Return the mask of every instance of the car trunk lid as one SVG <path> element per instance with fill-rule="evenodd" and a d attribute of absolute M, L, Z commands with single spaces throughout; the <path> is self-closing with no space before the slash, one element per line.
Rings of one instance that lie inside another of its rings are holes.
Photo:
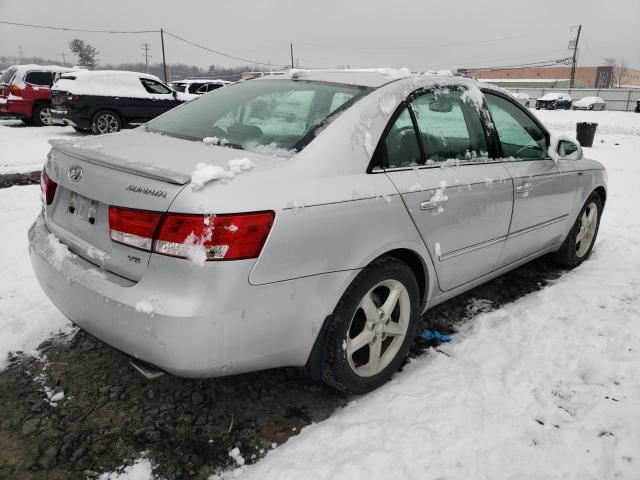
<path fill-rule="evenodd" d="M 184 140 L 137 130 L 71 141 L 50 140 L 53 147 L 45 168 L 48 175 L 57 185 L 53 202 L 46 207 L 46 221 L 50 229 L 74 253 L 104 269 L 135 281 L 139 280 L 146 270 L 151 253 L 111 241 L 109 229 L 109 206 L 163 213 L 168 211 L 174 199 L 190 180 L 198 162 L 228 168 L 229 160 L 246 157 L 257 163 L 269 161 L 269 156 L 221 147 L 208 146 L 201 142 Z"/>
<path fill-rule="evenodd" d="M 68 147 L 65 152 L 55 148 L 51 152 L 46 170 L 50 178 L 57 183 L 55 195 L 52 203 L 46 207 L 46 222 L 51 231 L 74 253 L 102 268 L 134 281 L 139 280 L 146 270 L 151 253 L 111 241 L 109 227 L 109 207 L 114 206 L 158 212 L 166 212 L 170 204 L 183 187 L 183 185 L 155 179 L 88 161 L 85 156 L 71 154 Z"/>

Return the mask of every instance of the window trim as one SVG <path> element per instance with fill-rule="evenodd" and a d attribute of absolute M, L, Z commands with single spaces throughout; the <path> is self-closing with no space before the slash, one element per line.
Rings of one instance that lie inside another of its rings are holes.
<path fill-rule="evenodd" d="M 41 88 L 51 88 L 55 82 L 55 76 L 53 71 L 45 70 L 30 70 L 24 73 L 23 80 L 22 80 L 25 84 Z M 52 85 L 51 86 L 47 85 L 36 84 L 31 82 L 26 81 L 27 76 L 32 73 L 47 73 L 51 74 Z M 15 73 L 14 76 L 15 78 Z"/>
<path fill-rule="evenodd" d="M 174 90 L 167 85 L 154 79 L 151 79 L 143 77 L 139 77 L 139 80 L 146 92 L 152 95 L 172 95 L 175 90 Z M 144 82 L 145 81 L 152 82 L 156 84 L 160 85 L 168 89 L 169 91 L 165 93 L 151 92 L 148 90 Z"/>
<path fill-rule="evenodd" d="M 549 155 L 550 141 L 550 133 L 544 126 L 528 109 L 518 102 L 513 100 L 509 95 L 502 92 L 487 88 L 480 88 L 481 91 L 485 97 L 487 94 L 496 96 L 514 105 L 528 116 L 538 128 L 540 128 L 544 134 L 547 146 L 547 156 L 543 158 L 520 158 L 511 160 L 504 157 L 502 147 L 496 127 L 488 107 L 486 107 L 486 112 L 491 123 L 490 132 L 494 139 L 496 150 L 494 153 L 500 156 L 494 160 L 505 163 L 509 163 L 527 161 L 539 161 L 552 160 Z"/>
<path fill-rule="evenodd" d="M 420 97 L 439 89 L 446 88 L 450 90 L 459 90 L 464 91 L 469 90 L 463 85 L 448 85 L 444 83 L 440 85 L 419 88 L 409 93 L 406 97 L 398 106 L 390 118 L 381 135 L 373 155 L 366 170 L 367 174 L 434 168 L 441 168 L 443 162 L 436 162 L 432 164 L 427 164 L 425 150 L 414 113 L 410 103 Z M 421 153 L 422 164 L 408 167 L 388 167 L 388 160 L 384 140 L 405 106 L 409 110 Z M 481 109 L 484 114 L 478 114 L 482 128 L 488 152 L 490 156 L 487 161 L 460 161 L 459 167 L 500 163 L 500 159 L 495 157 L 496 153 L 501 153 L 501 147 L 497 140 L 497 133 L 484 99 Z M 479 89 L 484 94 L 486 89 Z M 544 128 L 546 136 L 548 134 Z"/>

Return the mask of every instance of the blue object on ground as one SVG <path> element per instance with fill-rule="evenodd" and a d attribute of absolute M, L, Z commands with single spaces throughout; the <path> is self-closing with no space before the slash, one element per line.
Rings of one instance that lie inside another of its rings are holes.
<path fill-rule="evenodd" d="M 420 334 L 420 337 L 426 340 L 436 340 L 442 342 L 447 342 L 451 341 L 453 337 L 451 335 L 447 335 L 439 332 L 425 329 L 424 328 Z"/>

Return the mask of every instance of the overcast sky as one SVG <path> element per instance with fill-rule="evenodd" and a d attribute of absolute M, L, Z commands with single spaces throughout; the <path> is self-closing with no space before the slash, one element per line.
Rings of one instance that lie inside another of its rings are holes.
<path fill-rule="evenodd" d="M 130 30 L 164 29 L 194 42 L 240 57 L 276 64 L 289 63 L 289 43 L 294 42 L 294 54 L 301 66 L 324 67 L 346 66 L 357 67 L 387 66 L 426 69 L 509 65 L 562 58 L 571 55 L 566 46 L 572 35 L 569 26 L 581 23 L 583 28 L 580 44 L 579 65 L 598 65 L 605 56 L 625 59 L 631 67 L 640 68 L 640 0 L 540 0 L 536 2 L 515 0 L 472 1 L 468 0 L 386 0 L 273 0 L 184 1 L 176 0 L 113 0 L 103 1 L 55 0 L 0 0 L 0 20 L 74 28 Z M 150 42 L 153 63 L 161 60 L 160 34 L 115 35 L 34 29 L 0 24 L 0 55 L 17 55 L 21 46 L 24 56 L 40 56 L 61 61 L 64 50 L 69 61 L 68 41 L 74 38 L 84 39 L 100 51 L 99 59 L 102 64 L 143 61 L 141 43 Z M 247 64 L 197 49 L 170 37 L 165 37 L 167 61 L 199 65 L 236 66 Z"/>

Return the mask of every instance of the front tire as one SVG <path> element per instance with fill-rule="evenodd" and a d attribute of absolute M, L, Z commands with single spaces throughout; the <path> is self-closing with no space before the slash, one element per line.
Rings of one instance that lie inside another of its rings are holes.
<path fill-rule="evenodd" d="M 113 133 L 118 132 L 122 127 L 122 122 L 119 116 L 115 112 L 108 110 L 103 110 L 97 112 L 93 117 L 91 124 L 91 131 L 97 135 Z"/>
<path fill-rule="evenodd" d="M 600 220 L 603 208 L 602 200 L 597 192 L 592 192 L 585 203 L 573 226 L 561 248 L 554 255 L 554 260 L 561 265 L 571 268 L 575 268 L 590 256 L 598 233 Z"/>
<path fill-rule="evenodd" d="M 414 339 L 418 322 L 420 298 L 418 283 L 412 271 L 404 262 L 392 257 L 382 257 L 362 270 L 343 295 L 329 320 L 320 376 L 324 382 L 342 392 L 361 394 L 374 390 L 386 382 L 403 362 Z"/>

